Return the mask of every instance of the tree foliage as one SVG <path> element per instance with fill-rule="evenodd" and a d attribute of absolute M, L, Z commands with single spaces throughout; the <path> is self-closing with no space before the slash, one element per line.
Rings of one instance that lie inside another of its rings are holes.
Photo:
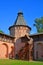
<path fill-rule="evenodd" d="M 0 32 L 0 33 L 4 33 L 1 29 Z"/>
<path fill-rule="evenodd" d="M 39 32 L 43 32 L 43 17 L 39 18 L 36 18 L 34 22 L 35 22 L 34 26 L 36 27 L 37 31 L 37 32 L 41 33 Z"/>

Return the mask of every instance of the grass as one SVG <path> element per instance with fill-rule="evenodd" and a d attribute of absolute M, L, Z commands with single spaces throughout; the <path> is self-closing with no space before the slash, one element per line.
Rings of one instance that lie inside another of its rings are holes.
<path fill-rule="evenodd" d="M 31 61 L 26 61 L 16 60 L 12 60 L 0 59 L 0 65 L 43 65 L 43 62 L 35 61 L 33 61 L 29 62 Z"/>

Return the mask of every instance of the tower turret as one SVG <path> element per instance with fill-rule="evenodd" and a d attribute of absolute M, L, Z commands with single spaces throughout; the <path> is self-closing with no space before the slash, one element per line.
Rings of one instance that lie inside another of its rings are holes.
<path fill-rule="evenodd" d="M 19 37 L 21 37 L 25 35 L 30 33 L 31 28 L 30 27 L 26 25 L 26 23 L 24 19 L 23 13 L 20 11 L 19 13 L 18 11 L 17 17 L 14 24 L 12 24 L 14 25 L 9 27 L 10 33 L 10 35 L 18 38 Z"/>
<path fill-rule="evenodd" d="M 15 51 L 14 53 L 15 53 L 15 58 L 17 58 L 17 55 L 19 59 L 23 59 L 24 58 L 25 59 L 25 57 L 29 60 L 29 57 L 31 59 L 32 57 L 31 57 L 31 51 L 30 50 L 32 47 L 29 47 L 30 44 L 31 44 L 31 46 L 32 46 L 33 44 L 32 45 L 33 41 L 32 38 L 29 37 L 29 34 L 31 29 L 29 26 L 27 26 L 23 16 L 24 17 L 22 12 L 18 12 L 16 20 L 15 20 L 15 23 L 13 24 L 14 25 L 9 27 L 10 33 L 11 36 L 14 36 L 16 38 L 14 39 Z M 29 52 L 28 51 L 26 51 L 26 54 L 24 54 L 25 49 L 30 51 Z M 23 56 L 19 56 L 20 54 L 22 54 Z M 27 54 L 28 56 L 26 57 Z M 22 50 L 22 51 L 19 50 Z M 29 49 L 29 48 L 31 48 Z M 21 53 L 19 54 L 19 53 Z M 29 54 L 30 53 L 30 55 Z M 23 52 L 22 52 L 23 51 Z"/>

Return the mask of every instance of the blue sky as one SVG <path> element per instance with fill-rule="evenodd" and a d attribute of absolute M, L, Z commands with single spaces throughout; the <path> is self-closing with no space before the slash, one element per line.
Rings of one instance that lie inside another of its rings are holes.
<path fill-rule="evenodd" d="M 18 11 L 23 11 L 24 15 L 24 19 L 26 20 L 27 25 L 28 25 L 32 28 L 31 33 L 32 34 L 36 33 L 36 28 L 33 26 L 35 18 L 39 18 L 43 16 L 43 0 L 0 0 L 0 29 L 3 30 L 4 33 L 9 34 L 9 29 L 8 31 L 9 26 L 13 25 L 17 16 Z"/>

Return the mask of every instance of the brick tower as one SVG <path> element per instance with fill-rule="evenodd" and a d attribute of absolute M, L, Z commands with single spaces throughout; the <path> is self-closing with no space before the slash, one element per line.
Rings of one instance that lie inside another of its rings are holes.
<path fill-rule="evenodd" d="M 31 43 L 31 41 L 28 43 L 29 40 L 31 40 L 29 36 L 29 35 L 31 28 L 30 27 L 26 25 L 23 14 L 22 12 L 18 12 L 17 17 L 14 24 L 12 25 L 14 26 L 9 27 L 10 33 L 11 36 L 15 37 L 14 44 L 15 42 L 15 58 L 27 60 L 29 60 L 29 55 L 30 57 L 28 50 L 29 52 L 29 43 Z M 21 50 L 22 50 L 22 51 L 21 52 Z M 26 51 L 25 52 L 25 50 L 26 50 Z M 27 54 L 27 55 L 26 56 L 26 54 Z M 20 56 L 19 57 L 19 55 L 20 55 Z M 30 58 L 31 60 L 31 57 Z"/>
<path fill-rule="evenodd" d="M 26 25 L 23 15 L 23 13 L 22 12 L 18 12 L 16 20 L 13 26 L 9 27 L 10 33 L 10 35 L 16 37 L 17 38 L 21 37 L 30 33 L 31 28 L 30 27 Z"/>

